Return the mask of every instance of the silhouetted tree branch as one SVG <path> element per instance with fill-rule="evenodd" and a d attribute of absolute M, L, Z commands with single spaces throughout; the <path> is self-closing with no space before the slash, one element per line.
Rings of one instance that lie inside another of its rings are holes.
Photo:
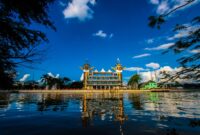
<path fill-rule="evenodd" d="M 163 24 L 165 21 L 165 17 L 166 17 L 180 9 L 186 6 L 191 4 L 192 3 L 196 1 L 197 0 L 187 0 L 185 4 L 184 2 L 184 4 L 177 7 L 164 14 L 162 14 L 158 16 L 150 16 L 149 19 L 149 26 L 153 28 L 156 26 L 159 30 L 162 23 Z"/>
<path fill-rule="evenodd" d="M 15 74 L 15 69 L 19 64 L 24 63 L 32 63 L 40 59 L 40 51 L 36 48 L 43 42 L 49 42 L 45 34 L 39 30 L 31 29 L 31 24 L 36 24 L 45 26 L 55 30 L 55 28 L 52 22 L 49 18 L 48 13 L 48 9 L 50 4 L 54 2 L 54 0 L 1 0 L 0 3 L 0 60 L 0 64 L 1 62 L 0 69 L 0 89 L 4 89 L 9 87 L 4 85 L 5 77 L 10 78 L 9 73 Z M 11 77 L 9 82 L 12 82 L 13 77 Z"/>
<path fill-rule="evenodd" d="M 171 75 L 164 73 L 164 78 L 168 78 L 168 81 L 174 81 L 177 79 L 193 79 L 197 81 L 200 81 L 200 60 L 199 62 L 200 56 L 200 16 L 198 16 L 194 18 L 189 23 L 185 24 L 177 24 L 174 29 L 173 31 L 176 32 L 182 32 L 187 33 L 183 36 L 178 37 L 180 38 L 174 39 L 175 42 L 174 45 L 169 48 L 168 49 L 168 50 L 163 52 L 163 54 L 164 54 L 172 50 L 175 54 L 179 54 L 186 51 L 191 52 L 186 56 L 182 57 L 177 60 L 180 64 L 182 68 L 183 67 L 181 71 L 178 71 L 175 75 Z M 195 2 L 197 0 L 189 0 L 184 3 L 184 4 L 177 7 L 173 9 L 167 13 L 162 15 L 157 16 L 159 17 L 151 16 L 149 18 L 149 26 L 153 28 L 154 27 L 160 28 L 160 25 L 164 23 L 166 17 L 180 9 L 191 4 Z"/>

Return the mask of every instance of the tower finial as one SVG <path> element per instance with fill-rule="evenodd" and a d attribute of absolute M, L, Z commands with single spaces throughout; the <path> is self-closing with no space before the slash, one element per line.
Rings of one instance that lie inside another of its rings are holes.
<path fill-rule="evenodd" d="M 120 60 L 121 59 L 117 58 L 117 64 L 120 64 Z"/>

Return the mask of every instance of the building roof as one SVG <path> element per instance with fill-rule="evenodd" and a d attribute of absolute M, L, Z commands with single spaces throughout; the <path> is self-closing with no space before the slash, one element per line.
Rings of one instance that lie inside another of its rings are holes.
<path fill-rule="evenodd" d="M 97 68 L 94 72 L 98 72 Z"/>
<path fill-rule="evenodd" d="M 105 72 L 105 71 L 102 67 L 101 72 Z"/>
<path fill-rule="evenodd" d="M 112 71 L 109 69 L 107 72 L 111 73 Z"/>
<path fill-rule="evenodd" d="M 99 72 L 96 68 L 93 72 L 94 73 L 113 73 L 113 71 L 109 69 L 108 71 L 107 69 L 107 71 L 102 68 Z"/>

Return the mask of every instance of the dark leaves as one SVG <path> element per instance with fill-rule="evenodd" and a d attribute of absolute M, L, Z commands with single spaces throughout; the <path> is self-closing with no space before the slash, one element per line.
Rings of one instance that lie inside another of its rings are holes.
<path fill-rule="evenodd" d="M 149 24 L 148 25 L 153 28 L 156 27 L 159 29 L 160 29 L 161 23 L 162 25 L 165 21 L 163 17 L 161 16 L 155 17 L 157 16 L 151 16 L 147 19 L 149 19 Z"/>
<path fill-rule="evenodd" d="M 196 23 L 200 23 L 200 16 L 196 16 L 198 17 L 193 18 L 192 22 Z"/>
<path fill-rule="evenodd" d="M 36 23 L 44 26 L 49 27 L 55 30 L 54 24 L 50 21 L 48 14 L 48 6 L 55 0 L 24 0 L 26 1 L 20 0 L 1 0 L 0 3 L 0 59 L 0 76 L 7 75 L 10 71 L 15 71 L 15 67 L 16 67 L 22 63 L 31 63 L 39 59 L 39 55 L 40 51 L 36 48 L 43 42 L 47 42 L 48 40 L 45 34 L 39 30 L 32 29 L 30 28 L 31 24 Z M 4 87 L 0 85 L 0 90 Z M 0 79 L 0 83 L 2 82 Z"/>
<path fill-rule="evenodd" d="M 171 77 L 164 75 L 166 76 L 172 80 L 174 81 L 175 79 L 180 78 L 184 76 L 186 78 L 192 78 L 200 81 L 200 75 L 199 71 L 200 65 L 199 61 L 200 57 L 200 53 L 198 50 L 200 47 L 199 43 L 200 41 L 200 29 L 199 25 L 200 21 L 200 16 L 196 16 L 198 17 L 193 18 L 189 25 L 181 24 L 177 24 L 173 30 L 175 32 L 181 32 L 183 33 L 178 33 L 180 37 L 175 39 L 175 45 L 169 48 L 163 52 L 161 53 L 163 54 L 168 53 L 171 49 L 174 53 L 178 54 L 183 52 L 187 50 L 193 50 L 192 55 L 191 53 L 177 60 L 181 65 L 182 67 L 186 67 L 184 69 L 179 72 L 176 73 L 176 75 L 170 75 Z M 196 1 L 194 0 L 187 0 L 186 2 L 181 5 L 172 9 L 168 12 L 161 15 L 157 17 L 155 16 L 150 16 L 149 19 L 149 26 L 153 28 L 156 27 L 159 29 L 161 24 L 162 24 L 165 22 L 165 18 L 169 16 L 169 15 L 186 6 Z M 187 74 L 186 76 L 183 74 Z"/>
<path fill-rule="evenodd" d="M 130 79 L 129 78 L 128 85 L 134 85 L 135 83 L 138 84 L 141 80 L 141 76 L 137 74 L 133 75 Z"/>
<path fill-rule="evenodd" d="M 54 0 L 39 0 L 41 1 L 33 0 L 24 1 L 20 0 L 1 0 L 0 5 L 2 5 L 1 12 L 3 14 L 6 16 L 10 16 L 18 18 L 21 22 L 23 22 L 27 24 L 32 24 L 30 23 L 34 22 L 50 27 L 54 29 L 53 23 L 49 20 L 48 12 L 48 8 L 49 4 L 54 2 Z"/>
<path fill-rule="evenodd" d="M 174 29 L 173 31 L 175 31 L 184 30 L 188 28 L 187 26 L 183 25 L 177 24 Z"/>
<path fill-rule="evenodd" d="M 183 69 L 178 72 L 175 74 L 170 74 L 162 73 L 164 76 L 164 78 L 169 78 L 170 81 L 174 81 L 177 79 L 193 79 L 197 81 L 200 81 L 200 73 L 199 69 L 200 63 L 199 61 L 200 57 L 200 53 L 199 51 L 200 47 L 199 43 L 200 41 L 200 27 L 193 23 L 189 24 L 191 25 L 187 25 L 183 24 L 184 25 L 177 24 L 174 29 L 173 31 L 180 31 L 182 32 L 178 34 L 187 34 L 183 36 L 180 36 L 180 38 L 177 38 L 174 46 L 172 46 L 163 52 L 162 51 L 163 54 L 167 53 L 172 50 L 175 54 L 180 54 L 180 53 L 188 51 L 186 56 L 184 56 L 180 58 L 177 60 L 180 64 Z M 199 21 L 199 16 L 192 20 Z M 151 18 L 154 19 L 154 26 L 157 23 L 154 17 Z"/>

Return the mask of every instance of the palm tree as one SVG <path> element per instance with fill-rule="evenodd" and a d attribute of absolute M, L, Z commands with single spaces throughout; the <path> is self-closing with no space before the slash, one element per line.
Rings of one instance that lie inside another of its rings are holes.
<path fill-rule="evenodd" d="M 45 89 L 48 89 L 47 80 L 48 80 L 48 76 L 49 75 L 46 74 L 42 75 L 41 80 L 41 81 L 45 87 Z"/>
<path fill-rule="evenodd" d="M 131 86 L 132 89 L 138 89 L 138 85 L 141 80 L 141 76 L 138 74 L 133 75 L 131 78 L 130 78 L 128 82 L 128 86 Z"/>
<path fill-rule="evenodd" d="M 68 79 L 70 78 L 64 77 L 62 79 L 64 83 L 65 84 L 69 82 L 70 81 L 72 80 Z"/>
<path fill-rule="evenodd" d="M 55 79 L 47 74 L 45 74 L 40 78 L 43 80 L 41 80 L 46 88 L 47 89 L 53 88 L 51 87 L 53 86 L 55 81 L 53 80 Z"/>
<path fill-rule="evenodd" d="M 41 80 L 46 88 L 46 89 L 50 89 L 55 88 L 55 89 L 59 88 L 60 89 L 65 88 L 66 84 L 66 83 L 70 81 L 70 79 L 66 77 L 60 78 L 53 77 L 47 74 L 44 74 L 41 78 Z"/>

